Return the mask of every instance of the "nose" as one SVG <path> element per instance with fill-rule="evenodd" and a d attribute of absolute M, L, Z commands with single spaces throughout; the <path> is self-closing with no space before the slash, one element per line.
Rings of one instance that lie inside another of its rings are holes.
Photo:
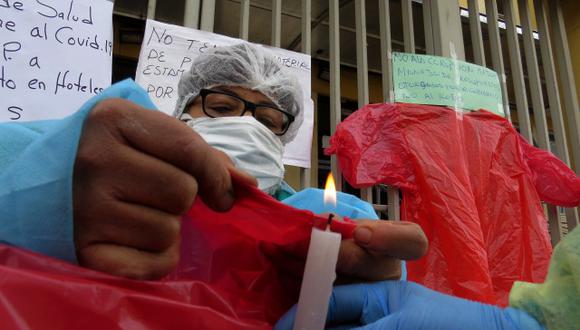
<path fill-rule="evenodd" d="M 253 116 L 252 110 L 248 108 L 246 108 L 243 113 L 242 116 Z"/>

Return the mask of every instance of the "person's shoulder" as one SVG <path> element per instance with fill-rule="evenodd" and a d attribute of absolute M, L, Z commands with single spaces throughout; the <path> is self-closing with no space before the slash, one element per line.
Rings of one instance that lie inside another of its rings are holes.
<path fill-rule="evenodd" d="M 324 190 L 317 188 L 306 188 L 283 200 L 284 203 L 300 209 L 306 209 L 318 214 L 332 212 L 342 216 L 346 216 L 355 219 L 378 219 L 378 218 L 371 204 L 354 195 L 337 191 L 337 199 L 336 206 L 326 205 L 324 202 Z"/>

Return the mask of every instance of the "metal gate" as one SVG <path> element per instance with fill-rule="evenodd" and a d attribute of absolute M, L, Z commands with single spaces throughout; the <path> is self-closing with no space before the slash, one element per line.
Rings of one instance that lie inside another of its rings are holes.
<path fill-rule="evenodd" d="M 237 33 L 231 29 L 225 33 L 247 40 L 258 29 L 264 30 L 262 26 L 270 24 L 269 43 L 274 46 L 303 52 L 328 63 L 329 76 L 330 122 L 331 134 L 340 121 L 342 113 L 341 94 L 341 73 L 346 66 L 356 70 L 356 101 L 359 107 L 369 103 L 369 73 L 380 78 L 383 102 L 393 101 L 390 54 L 394 49 L 412 53 L 416 52 L 451 57 L 490 67 L 498 73 L 502 89 L 504 107 L 516 127 L 526 139 L 542 149 L 551 151 L 578 173 L 580 166 L 580 112 L 561 6 L 558 0 L 413 0 L 331 0 L 327 1 L 293 0 L 180 0 L 175 10 L 183 10 L 183 26 L 213 31 L 217 22 L 237 22 Z M 374 205 L 377 211 L 386 213 L 389 219 L 399 219 L 399 192 L 394 188 L 381 186 L 362 190 L 361 197 Z M 546 205 L 549 221 L 553 245 L 578 224 L 578 210 Z M 354 34 L 356 41 L 356 62 L 349 63 L 340 54 L 345 42 L 340 37 L 346 33 Z M 320 25 L 328 29 L 327 51 L 312 53 L 313 31 L 320 35 Z M 147 0 L 147 18 L 157 18 L 157 0 Z M 342 181 L 335 155 L 331 159 L 331 168 L 339 188 Z M 300 169 L 300 183 L 302 187 L 311 186 L 309 169 Z M 265 11 L 271 21 L 258 24 L 253 21 L 252 10 L 259 10 L 263 22 Z M 369 19 L 378 20 L 378 31 L 366 31 Z M 354 26 L 341 25 L 341 19 L 352 16 L 354 6 Z M 282 24 L 289 17 L 299 20 L 300 24 Z M 288 34 L 299 34 L 290 42 L 281 42 Z M 376 64 L 369 68 L 369 58 Z M 317 9 L 313 18 L 313 4 Z M 258 38 L 255 42 L 268 43 Z M 315 168 L 318 160 L 312 159 Z"/>

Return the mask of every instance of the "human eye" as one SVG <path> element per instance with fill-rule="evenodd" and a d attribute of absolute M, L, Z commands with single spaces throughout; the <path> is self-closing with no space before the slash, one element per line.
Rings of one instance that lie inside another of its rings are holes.
<path fill-rule="evenodd" d="M 225 103 L 221 104 L 214 104 L 208 105 L 208 110 L 214 111 L 215 112 L 224 114 L 232 112 L 234 112 L 236 108 L 232 104 L 228 104 Z"/>
<path fill-rule="evenodd" d="M 227 95 L 221 94 L 215 93 L 217 94 L 211 94 L 206 97 L 205 104 L 205 109 L 213 115 L 222 115 L 220 116 L 229 115 L 236 115 L 243 106 L 240 101 L 234 98 Z"/>
<path fill-rule="evenodd" d="M 271 130 L 275 132 L 279 132 L 283 130 L 284 122 L 282 115 L 279 111 L 269 108 L 257 108 L 255 114 L 255 118 L 260 122 Z"/>
<path fill-rule="evenodd" d="M 257 114 L 256 118 L 259 122 L 263 124 L 267 127 L 271 129 L 275 129 L 279 128 L 279 125 L 278 125 L 272 120 L 273 119 L 266 116 L 258 115 Z"/>

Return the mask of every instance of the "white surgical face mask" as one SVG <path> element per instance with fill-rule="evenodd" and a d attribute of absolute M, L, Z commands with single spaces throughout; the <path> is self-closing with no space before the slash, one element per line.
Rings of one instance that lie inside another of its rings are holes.
<path fill-rule="evenodd" d="M 258 188 L 269 194 L 274 194 L 280 185 L 284 175 L 284 168 L 282 160 L 284 147 L 280 139 L 270 130 L 251 116 L 208 118 L 210 117 L 193 118 L 188 114 L 184 114 L 180 117 L 192 128 L 203 137 L 206 142 L 213 147 L 227 154 L 238 168 L 254 176 L 258 181 Z"/>

